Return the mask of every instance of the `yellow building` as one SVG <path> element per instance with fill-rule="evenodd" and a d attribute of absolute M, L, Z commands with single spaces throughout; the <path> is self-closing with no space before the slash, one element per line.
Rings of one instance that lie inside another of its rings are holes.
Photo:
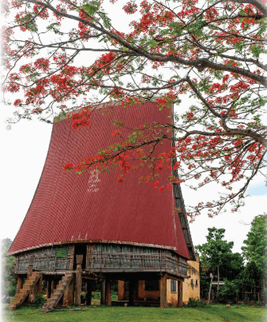
<path fill-rule="evenodd" d="M 183 286 L 183 303 L 187 304 L 190 298 L 192 298 L 195 300 L 199 300 L 200 298 L 200 286 L 199 265 L 199 257 L 200 256 L 196 255 L 197 260 L 195 261 L 188 261 L 187 264 L 187 277 L 184 281 Z"/>
<path fill-rule="evenodd" d="M 200 256 L 196 255 L 196 261 L 188 261 L 187 264 L 187 278 L 185 278 L 183 283 L 182 284 L 182 302 L 186 305 L 191 297 L 195 300 L 199 300 L 200 298 L 200 288 L 199 265 L 199 257 Z M 178 286 L 178 281 L 174 279 L 168 279 L 167 282 L 167 302 L 169 305 L 176 306 L 178 305 L 178 291 L 179 293 Z"/>

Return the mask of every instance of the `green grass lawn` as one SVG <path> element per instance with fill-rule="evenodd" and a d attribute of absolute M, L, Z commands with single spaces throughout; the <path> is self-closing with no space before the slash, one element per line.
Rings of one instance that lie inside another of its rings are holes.
<path fill-rule="evenodd" d="M 73 308 L 78 310 L 70 310 L 66 308 L 59 309 L 48 313 L 43 313 L 38 309 L 30 307 L 22 307 L 14 311 L 8 311 L 5 307 L 2 312 L 2 321 L 5 322 L 21 321 L 26 322 L 37 322 L 41 321 L 52 322 L 74 322 L 97 321 L 114 322 L 118 321 L 122 322 L 135 321 L 188 321 L 192 322 L 197 321 L 213 322 L 222 321 L 226 322 L 247 321 L 253 322 L 256 321 L 266 321 L 267 314 L 266 310 L 260 307 L 244 305 L 233 305 L 229 307 L 219 304 L 214 304 L 201 308 L 167 308 L 133 307 L 118 307 L 96 306 Z"/>

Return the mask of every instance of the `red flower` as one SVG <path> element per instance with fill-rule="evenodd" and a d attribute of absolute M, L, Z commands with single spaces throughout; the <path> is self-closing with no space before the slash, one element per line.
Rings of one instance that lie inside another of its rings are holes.
<path fill-rule="evenodd" d="M 66 163 L 63 167 L 63 168 L 65 171 L 69 171 L 74 168 L 74 164 L 70 162 Z"/>
<path fill-rule="evenodd" d="M 111 135 L 112 137 L 119 136 L 122 134 L 121 130 L 119 129 L 115 130 Z"/>
<path fill-rule="evenodd" d="M 118 183 L 121 184 L 124 180 L 124 176 L 123 175 L 119 175 L 118 178 Z"/>
<path fill-rule="evenodd" d="M 159 183 L 158 179 L 157 181 L 154 182 L 153 189 L 156 189 Z"/>
<path fill-rule="evenodd" d="M 157 172 L 158 171 L 162 171 L 163 170 L 163 166 L 160 162 L 156 167 Z"/>

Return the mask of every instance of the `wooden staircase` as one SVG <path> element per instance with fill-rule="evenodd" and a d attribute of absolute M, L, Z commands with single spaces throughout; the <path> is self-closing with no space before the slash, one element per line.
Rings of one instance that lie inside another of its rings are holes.
<path fill-rule="evenodd" d="M 43 306 L 41 310 L 44 312 L 48 312 L 54 310 L 64 293 L 64 292 L 71 281 L 72 279 L 72 273 L 66 273 L 63 277 L 59 282 L 55 290 L 52 294 L 52 295 Z"/>
<path fill-rule="evenodd" d="M 30 292 L 34 287 L 42 275 L 41 273 L 37 272 L 33 272 L 27 279 L 23 286 L 16 295 L 14 299 L 10 304 L 9 306 L 9 310 L 13 310 L 17 308 L 18 306 L 23 304 Z"/>

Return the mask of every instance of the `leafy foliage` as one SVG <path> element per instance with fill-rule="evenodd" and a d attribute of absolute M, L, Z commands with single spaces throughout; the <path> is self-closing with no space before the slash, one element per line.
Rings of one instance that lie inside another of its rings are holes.
<path fill-rule="evenodd" d="M 4 302 L 9 302 L 10 297 L 15 295 L 16 289 L 16 284 L 14 272 L 14 268 L 15 258 L 12 256 L 7 256 L 7 252 L 12 242 L 9 238 L 8 238 L 1 240 L 1 254 L 2 270 L 1 283 L 2 287 L 1 289 L 2 293 L 1 296 L 1 300 Z"/>
<path fill-rule="evenodd" d="M 227 281 L 225 286 L 217 288 L 217 297 L 222 297 L 225 301 L 230 299 L 235 295 L 236 286 L 235 282 L 231 282 L 240 276 L 243 268 L 243 260 L 242 256 L 238 253 L 233 253 L 232 250 L 234 243 L 224 240 L 225 229 L 217 229 L 215 227 L 211 228 L 208 228 L 207 242 L 195 248 L 201 253 L 200 259 L 201 267 L 200 282 L 201 288 L 204 287 L 204 293 L 201 289 L 203 295 L 206 297 L 208 292 L 209 286 L 208 280 L 210 281 L 209 277 L 210 273 L 217 277 L 217 281 Z"/>
<path fill-rule="evenodd" d="M 200 262 L 200 274 L 201 296 L 206 299 L 208 292 L 210 279 L 209 274 L 212 273 L 216 276 L 219 271 L 220 281 L 224 281 L 224 285 L 220 286 L 217 296 L 222 302 L 235 301 L 237 297 L 244 299 L 244 292 L 247 292 L 247 300 L 258 300 L 257 292 L 262 292 L 261 300 L 266 303 L 266 272 L 266 262 L 267 240 L 266 228 L 267 223 L 266 214 L 256 216 L 252 222 L 250 231 L 247 235 L 247 239 L 243 242 L 246 246 L 242 247 L 243 254 L 236 253 L 232 253 L 233 242 L 227 242 L 224 238 L 225 229 L 208 228 L 207 242 L 195 248 L 201 253 Z"/>
<path fill-rule="evenodd" d="M 223 272 L 221 278 L 227 278 L 231 274 L 235 272 L 239 271 L 243 261 L 241 255 L 238 253 L 232 253 L 232 249 L 234 244 L 235 243 L 224 240 L 225 229 L 218 229 L 214 227 L 212 228 L 208 228 L 207 242 L 203 244 L 196 247 L 196 249 L 200 252 L 201 256 L 201 262 L 207 271 L 211 272 L 216 274 L 218 265 L 220 266 L 220 271 Z"/>
<path fill-rule="evenodd" d="M 267 221 L 266 214 L 262 214 L 264 215 L 259 215 L 254 218 L 251 225 L 251 231 L 247 234 L 247 238 L 244 242 L 245 246 L 242 249 L 244 256 L 250 265 L 254 265 L 257 270 L 262 274 L 267 272 Z"/>
<path fill-rule="evenodd" d="M 223 210 L 227 203 L 233 203 L 232 211 L 236 211 L 242 204 L 247 187 L 256 174 L 266 170 L 265 156 L 267 147 L 266 133 L 266 66 L 263 61 L 266 54 L 266 24 L 267 8 L 263 2 L 256 0 L 213 1 L 185 0 L 158 1 L 154 0 L 130 1 L 126 4 L 114 1 L 68 1 L 6 0 L 4 8 L 7 18 L 7 24 L 3 33 L 4 64 L 7 71 L 3 88 L 6 94 L 6 102 L 15 106 L 15 122 L 21 119 L 31 119 L 36 117 L 43 121 L 51 123 L 53 116 L 58 121 L 66 116 L 71 119 L 73 129 L 90 125 L 93 113 L 99 104 L 108 100 L 119 100 L 123 106 L 155 100 L 161 108 L 169 108 L 175 103 L 174 123 L 164 124 L 147 124 L 139 129 L 133 129 L 133 135 L 124 135 L 123 124 L 120 129 L 121 135 L 117 134 L 118 145 L 106 148 L 99 154 L 88 156 L 75 165 L 71 161 L 65 165 L 65 169 L 81 172 L 88 168 L 98 168 L 101 172 L 118 165 L 122 173 L 117 180 L 122 183 L 126 174 L 146 165 L 151 170 L 151 174 L 139 180 L 154 184 L 160 179 L 162 184 L 153 186 L 156 190 L 173 183 L 173 177 L 161 178 L 161 170 L 170 164 L 169 159 L 176 157 L 179 161 L 174 165 L 180 174 L 180 182 L 186 181 L 194 190 L 212 183 L 220 184 L 222 194 L 215 200 L 200 202 L 189 209 L 191 218 L 206 209 L 210 217 Z M 173 148 L 162 155 L 151 156 L 151 151 L 163 140 L 173 140 Z M 120 9 L 126 15 L 129 25 L 119 25 Z M 130 163 L 133 158 L 140 161 L 139 167 Z M 94 57 L 91 62 L 87 57 Z"/>
<path fill-rule="evenodd" d="M 247 235 L 247 238 L 244 242 L 245 246 L 242 248 L 243 254 L 247 262 L 246 266 L 243 273 L 243 280 L 247 283 L 253 284 L 261 287 L 263 294 L 264 302 L 267 303 L 267 221 L 266 214 L 256 216 L 252 222 L 250 231 Z"/>
<path fill-rule="evenodd" d="M 35 306 L 37 308 L 41 308 L 44 304 L 46 301 L 46 300 L 42 294 L 38 294 L 37 293 L 36 298 L 31 305 Z"/>
<path fill-rule="evenodd" d="M 224 279 L 224 285 L 221 286 L 220 291 L 220 297 L 222 301 L 223 302 L 225 303 L 231 301 L 235 301 L 237 297 L 237 295 L 239 291 L 239 286 L 237 282 L 233 281 L 229 281 L 228 279 Z"/>
<path fill-rule="evenodd" d="M 199 300 L 195 300 L 194 298 L 189 298 L 188 305 L 187 303 L 186 307 L 191 308 L 193 308 L 202 307 L 202 308 L 206 306 L 207 305 L 203 303 Z"/>

